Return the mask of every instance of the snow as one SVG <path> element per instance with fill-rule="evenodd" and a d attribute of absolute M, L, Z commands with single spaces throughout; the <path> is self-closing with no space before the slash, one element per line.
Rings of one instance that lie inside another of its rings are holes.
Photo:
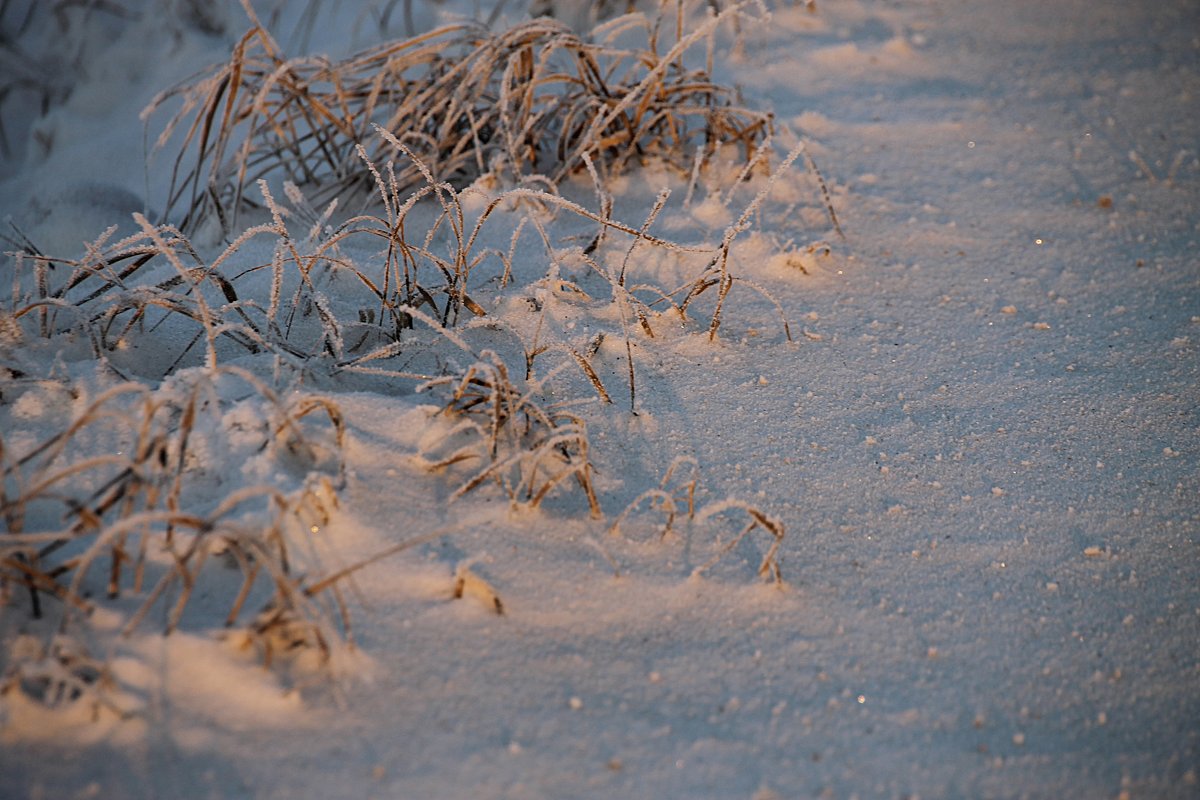
<path fill-rule="evenodd" d="M 669 311 L 654 317 L 650 340 L 579 257 L 596 227 L 563 212 L 548 225 L 549 250 L 531 224 L 516 242 L 516 288 L 490 296 L 488 314 L 443 336 L 417 333 L 400 369 L 425 375 L 485 362 L 482 341 L 519 373 L 523 347 L 536 340 L 552 346 L 533 363 L 549 397 L 586 422 L 600 520 L 572 479 L 533 509 L 490 482 L 455 497 L 482 467 L 486 436 L 442 413 L 448 394 L 364 375 L 313 376 L 301 389 L 333 400 L 346 422 L 340 460 L 330 420 L 314 410 L 299 439 L 273 435 L 271 419 L 299 393 L 268 400 L 233 374 L 211 379 L 199 359 L 148 390 L 159 399 L 205 398 L 191 449 L 194 501 L 204 514 L 238 488 L 269 484 L 289 493 L 346 480 L 304 510 L 298 558 L 320 576 L 413 541 L 342 582 L 354 643 L 336 644 L 325 668 L 306 651 L 264 667 L 260 642 L 220 628 L 239 583 L 233 571 L 201 581 L 178 631 L 162 636 L 170 603 L 122 636 L 145 596 L 126 593 L 92 621 L 92 655 L 109 664 L 117 712 L 82 701 L 46 708 L 17 690 L 0 697 L 0 797 L 749 797 L 1194 797 L 1200 790 L 1200 342 L 1200 14 L 1190 0 L 1140 4 L 1109 0 L 820 0 L 815 13 L 778 1 L 771 20 L 718 38 L 717 79 L 740 86 L 745 102 L 790 123 L 823 175 L 845 238 L 833 231 L 819 188 L 801 159 L 782 177 L 733 249 L 734 285 L 718 337 L 709 341 L 705 307 L 686 327 Z M 245 24 L 237 4 L 214 12 L 216 34 L 188 18 L 197 3 L 120 2 L 179 14 L 75 17 L 76 85 L 45 114 L 24 94 L 1 108 L 12 154 L 0 162 L 0 207 L 46 252 L 66 253 L 161 203 L 171 163 L 163 153 L 146 162 L 140 111 L 159 90 L 227 54 Z M 9 453 L 26 453 L 113 384 L 84 346 L 26 341 L 4 364 L 38 364 L 46 381 L 0 378 L 0 431 Z M 740 163 L 707 172 L 690 203 L 687 177 L 649 167 L 609 182 L 617 218 L 640 227 L 664 185 L 673 193 L 649 233 L 688 243 L 717 243 L 766 182 L 734 185 Z M 289 51 L 342 54 L 404 31 L 401 10 L 379 31 L 380 3 L 324 3 L 310 26 L 297 3 L 261 3 Z M 695 259 L 612 236 L 595 258 L 641 282 L 673 288 L 695 273 Z M 62 605 L 34 623 L 22 590 L 0 608 L 1 664 L 52 635 Z M 110 353 L 111 363 L 147 377 L 171 365 L 191 334 L 164 324 L 153 346 Z M 738 541 L 751 509 L 782 525 L 781 586 L 757 573 L 776 538 L 762 525 Z M 117 423 L 78 438 L 82 458 L 127 449 L 132 435 Z M 500 209 L 479 246 L 506 252 L 523 207 Z M 606 331 L 592 361 L 613 402 L 606 405 L 570 356 Z M 413 2 L 418 27 L 487 4 Z M 320 289 L 336 309 L 354 309 L 362 287 L 338 275 Z M 271 245 L 253 242 L 234 256 L 240 266 L 271 263 Z M 628 325 L 637 381 L 632 415 L 622 325 Z M 585 174 L 563 191 L 593 209 L 594 189 Z M 695 476 L 697 517 L 688 521 L 680 497 Z M 660 487 L 678 501 L 674 523 L 661 496 L 637 498 Z M 375 251 L 350 243 L 345 257 L 368 264 Z M 572 2 L 568 15 L 582 27 L 587 5 Z M 33 30 L 25 41 L 44 50 L 47 30 Z M 430 469 L 460 450 L 474 457 Z"/>

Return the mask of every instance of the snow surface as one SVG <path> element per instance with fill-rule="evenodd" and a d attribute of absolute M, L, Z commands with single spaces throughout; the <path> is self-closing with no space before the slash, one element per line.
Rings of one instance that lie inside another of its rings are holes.
<path fill-rule="evenodd" d="M 121 695 L 140 710 L 129 720 L 41 708 L 15 695 L 0 714 L 0 797 L 679 797 L 1200 797 L 1200 17 L 1193 0 L 820 0 L 816 14 L 778 2 L 770 25 L 744 27 L 740 55 L 726 33 L 718 57 L 719 78 L 738 83 L 749 106 L 769 109 L 804 137 L 830 188 L 845 240 L 832 231 L 814 182 L 798 165 L 764 207 L 757 232 L 738 241 L 737 268 L 781 303 L 796 338 L 787 343 L 772 303 L 739 287 L 718 339 L 662 322 L 659 339 L 636 338 L 637 416 L 628 413 L 623 345 L 607 342 L 595 356 L 615 403 L 576 405 L 588 424 L 604 521 L 592 521 L 578 493 L 559 494 L 536 511 L 517 510 L 491 485 L 448 503 L 469 470 L 430 475 L 418 460 L 441 438 L 426 395 L 321 385 L 347 417 L 346 484 L 339 511 L 318 536 L 327 563 L 350 564 L 401 540 L 446 527 L 451 534 L 363 568 L 348 585 L 356 649 L 339 652 L 335 679 L 282 676 L 214 635 L 187 629 L 163 638 L 151 623 L 108 646 Z M 78 84 L 44 116 L 4 123 L 29 142 L 0 165 L 0 203 L 46 251 L 65 252 L 161 197 L 165 157 L 145 169 L 140 111 L 156 91 L 225 54 L 245 23 L 232 5 L 219 33 L 147 16 L 123 23 L 96 12 L 80 36 Z M 703 504 L 737 497 L 784 522 L 782 590 L 754 575 L 770 538 L 748 538 L 703 576 L 692 573 L 740 524 L 696 524 L 660 538 L 660 517 L 641 507 L 612 535 L 608 526 L 680 456 L 696 459 Z M 752 196 L 753 186 L 721 204 L 715 190 L 683 208 L 684 180 L 648 169 L 612 184 L 619 219 L 642 221 L 662 184 L 676 190 L 657 228 L 683 241 L 713 240 Z M 326 2 L 330 21 L 280 37 L 292 50 L 342 54 L 375 41 L 368 4 Z M 1 409 L 5 447 L 26 451 L 74 406 L 43 386 Z M 297 477 L 236 439 L 208 462 L 235 484 Z M 540 297 L 576 342 L 607 312 L 542 286 Z M 533 320 L 521 300 L 492 312 L 515 329 Z M 418 24 L 476 4 L 417 5 Z M 7 651 L 24 625 L 11 607 L 0 618 Z M 674 264 L 647 256 L 643 269 L 667 286 Z M 580 375 L 569 373 L 572 398 L 595 397 Z M 134 605 L 94 624 L 115 633 Z M 215 429 L 262 410 L 235 406 Z M 527 234 L 528 259 L 544 261 L 544 249 Z M 453 601 L 456 575 L 469 577 L 463 599 Z M 561 239 L 594 230 L 564 223 Z"/>

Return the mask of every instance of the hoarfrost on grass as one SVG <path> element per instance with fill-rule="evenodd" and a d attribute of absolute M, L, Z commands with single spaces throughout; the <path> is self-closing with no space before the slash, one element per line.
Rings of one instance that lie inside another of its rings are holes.
<path fill-rule="evenodd" d="M 157 91 L 210 63 L 227 64 L 245 13 L 126 1 L 47 12 L 39 3 L 8 4 L 0 50 L 70 51 L 71 93 L 51 71 L 2 95 L 0 158 L 8 251 L 40 246 L 13 271 L 38 289 L 0 315 L 0 431 L 4 443 L 5 575 L 13 568 L 0 625 L 5 657 L 0 794 L 395 796 L 1020 796 L 1191 796 L 1197 783 L 1200 596 L 1189 568 L 1197 548 L 1196 307 L 1195 13 L 1188 5 L 1059 0 L 1017 7 L 983 3 L 770 2 L 771 23 L 723 27 L 687 60 L 739 106 L 789 121 L 820 171 L 798 166 L 776 183 L 726 250 L 728 271 L 702 272 L 783 155 L 745 173 L 745 149 L 690 143 L 669 166 L 617 141 L 621 171 L 598 157 L 550 187 L 514 160 L 482 161 L 484 127 L 463 171 L 415 180 L 425 199 L 408 207 L 391 182 L 422 171 L 384 138 L 349 166 L 393 206 L 336 240 L 350 193 L 329 215 L 319 191 L 246 181 L 238 214 L 267 228 L 230 249 L 218 217 L 191 242 L 155 225 L 170 183 L 168 150 L 144 172 L 139 111 Z M 526 6 L 447 2 L 253 4 L 283 54 L 275 66 L 301 74 L 323 50 L 341 64 L 376 42 L 453 23 L 454 14 L 510 26 Z M 153 514 L 110 555 L 86 543 L 128 503 Z M 663 56 L 682 5 L 685 27 L 705 23 L 710 2 L 668 3 L 658 31 Z M 646 49 L 651 28 L 618 19 L 601 31 L 614 48 Z M 526 32 L 583 33 L 595 8 L 576 5 Z M 222 499 L 257 483 L 280 493 L 216 513 Z M 217 207 L 233 207 L 227 161 L 215 166 Z M 31 575 L 44 575 L 41 621 L 27 618 Z M 31 536 L 83 534 L 47 554 Z M 403 214 L 407 249 L 381 246 Z M 263 530 L 281 535 L 287 550 L 260 550 Z M 221 626 L 247 584 L 233 631 Z M 53 439 L 69 420 L 86 420 L 70 437 Z M 605 517 L 591 522 L 588 485 Z M 754 577 L 782 570 L 781 589 Z M 797 143 L 775 122 L 781 151 Z M 69 577 L 90 556 L 87 581 Z"/>

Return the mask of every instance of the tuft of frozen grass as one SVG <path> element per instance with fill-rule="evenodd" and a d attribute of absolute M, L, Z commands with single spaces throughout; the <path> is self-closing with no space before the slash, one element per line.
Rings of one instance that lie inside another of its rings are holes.
<path fill-rule="evenodd" d="M 246 600 L 261 582 L 269 589 L 268 608 L 320 631 L 327 627 L 326 612 L 304 595 L 303 579 L 295 573 L 293 553 L 306 525 L 325 524 L 336 507 L 344 423 L 334 402 L 314 395 L 286 402 L 247 372 L 233 367 L 191 372 L 189 379 L 151 390 L 137 383 L 121 383 L 84 404 L 64 429 L 24 452 L 15 452 L 0 439 L 3 484 L 0 511 L 7 532 L 0 540 L 0 587 L 10 603 L 16 590 L 25 593 L 24 607 L 32 617 L 58 616 L 57 632 L 66 633 L 95 610 L 97 593 L 114 602 L 126 594 L 145 595 L 125 628 L 132 631 L 156 606 L 165 609 L 164 632 L 177 629 L 207 566 L 225 559 L 241 572 L 242 584 L 231 600 L 225 625 L 236 625 Z M 235 446 L 242 451 L 266 451 L 304 476 L 291 491 L 268 485 L 241 487 L 213 502 L 211 480 L 197 464 L 195 450 Z M 236 404 L 220 399 L 231 390 L 251 392 L 264 424 L 249 437 L 229 429 L 229 413 Z M 109 442 L 109 455 L 85 456 L 95 442 Z M 314 413 L 327 419 L 327 433 L 306 423 Z M 312 643 L 327 651 L 326 634 L 313 634 Z"/>
<path fill-rule="evenodd" d="M 142 115 L 147 119 L 166 104 L 179 104 L 156 141 L 159 148 L 175 141 L 174 178 L 166 207 L 168 217 L 181 212 L 180 228 L 190 232 L 209 216 L 217 216 L 226 232 L 237 229 L 239 212 L 250 203 L 245 190 L 262 178 L 295 182 L 321 202 L 371 188 L 376 180 L 364 163 L 384 160 L 370 133 L 375 125 L 396 138 L 416 156 L 392 178 L 402 192 L 429 181 L 420 164 L 438 181 L 464 183 L 488 173 L 516 182 L 541 179 L 553 186 L 567 174 L 583 168 L 588 155 L 610 175 L 653 156 L 686 170 L 697 145 L 710 152 L 724 143 L 736 143 L 751 161 L 772 129 L 771 115 L 737 106 L 733 89 L 715 84 L 706 68 L 687 66 L 687 52 L 711 40 L 720 25 L 737 17 L 746 3 L 735 4 L 670 43 L 659 21 L 640 17 L 586 39 L 554 19 L 538 18 L 496 33 L 477 23 L 452 24 L 406 40 L 386 43 L 336 62 L 321 56 L 287 57 L 247 2 L 243 3 L 252 26 L 239 40 L 226 64 L 191 82 L 159 94 Z M 636 31 L 641 46 L 626 44 Z M 359 146 L 376 148 L 362 159 Z"/>
<path fill-rule="evenodd" d="M 499 487 L 514 508 L 538 509 L 546 498 L 572 485 L 580 490 L 592 518 L 604 517 L 594 484 L 587 428 L 581 416 L 543 400 L 548 384 L 572 364 L 580 369 L 600 401 L 612 401 L 592 362 L 607 335 L 624 340 L 632 410 L 635 400 L 633 329 L 653 339 L 654 304 L 665 300 L 683 314 L 706 287 L 721 284 L 708 334 L 715 335 L 732 284 L 731 243 L 748 226 L 779 172 L 770 178 L 715 247 L 679 245 L 649 233 L 669 197 L 663 192 L 640 226 L 614 221 L 597 169 L 598 212 L 539 189 L 517 188 L 503 192 L 469 222 L 461 191 L 437 178 L 400 139 L 381 129 L 380 136 L 421 173 L 425 185 L 404 196 L 394 160 L 377 167 L 358 149 L 381 197 L 382 211 L 332 224 L 333 205 L 318 213 L 295 186 L 286 187 L 292 209 L 278 203 L 263 180 L 259 187 L 270 220 L 248 228 L 213 259 L 206 259 L 178 229 L 135 216 L 142 232 L 112 243 L 109 230 L 73 259 L 17 252 L 11 305 L 2 315 L 9 359 L 25 344 L 78 340 L 120 380 L 93 398 L 77 397 L 73 418 L 57 433 L 21 452 L 0 441 L 4 485 L 0 508 L 8 532 L 0 542 L 0 582 L 9 598 L 20 589 L 32 617 L 42 616 L 50 599 L 59 605 L 62 631 L 92 612 L 99 585 L 110 600 L 145 593 L 124 629 L 132 630 L 161 608 L 164 632 L 178 629 L 209 564 L 227 562 L 242 576 L 230 597 L 224 625 L 237 625 L 251 596 L 269 595 L 238 639 L 271 664 L 280 653 L 301 650 L 327 658 L 334 638 L 350 632 L 349 614 L 335 578 L 306 579 L 295 569 L 293 556 L 308 527 L 323 527 L 337 505 L 346 422 L 335 400 L 309 392 L 286 399 L 266 379 L 231 360 L 274 363 L 274 378 L 311 375 L 320 363 L 328 379 L 358 372 L 404 381 L 441 398 L 442 413 L 454 421 L 446 437 L 423 453 L 431 471 L 468 468 L 452 497 L 461 497 L 488 484 Z M 601 226 L 593 250 L 607 237 L 630 237 L 607 266 L 580 250 L 574 255 L 610 288 L 610 299 L 595 298 L 559 276 L 555 249 L 539 216 L 528 217 L 546 245 L 551 271 L 539 281 L 544 299 L 533 339 L 522 342 L 525 369 L 513 371 L 495 349 L 473 347 L 474 328 L 454 329 L 460 311 L 487 318 L 470 276 L 490 255 L 503 270 L 498 292 L 508 289 L 512 255 L 475 251 L 482 229 L 502 205 L 527 199 Z M 298 483 L 289 488 L 268 483 L 213 494 L 196 448 L 245 452 L 247 435 Z M 553 295 L 569 291 L 598 311 L 607 302 L 620 328 L 590 335 L 586 343 L 542 339 Z M 418 324 L 472 358 L 465 368 L 448 363 L 434 376 L 376 367 L 406 352 L 401 334 Z M 674 290 L 635 281 L 636 254 L 652 248 L 666 254 L 710 259 L 700 276 Z M 776 538 L 759 571 L 780 578 L 775 556 L 783 526 L 758 509 L 733 503 L 694 512 L 695 476 L 684 482 L 689 520 L 702 521 L 737 508 L 752 520 L 728 547 L 760 528 Z M 182 329 L 184 346 L 144 382 L 121 374 L 122 353 L 150 347 L 159 327 Z M 670 486 L 679 465 L 672 465 L 659 489 L 640 496 L 666 515 L 668 532 L 684 500 Z M 322 290 L 323 275 L 348 275 L 380 324 L 367 324 L 341 283 L 337 297 Z M 353 237 L 379 242 L 387 256 L 369 270 L 342 254 Z M 233 433 L 226 418 L 249 401 L 267 411 L 257 431 Z M 237 266 L 254 238 L 274 242 L 271 262 L 246 269 Z M 422 204 L 435 211 L 423 237 L 413 242 L 408 215 Z M 535 375 L 534 360 L 553 349 L 561 358 L 548 371 Z M 15 360 L 9 370 L 15 391 L 50 376 L 19 379 Z M 114 439 L 108 454 L 94 455 L 93 441 Z M 448 250 L 434 246 L 436 232 L 447 232 Z M 303 237 L 292 234 L 289 219 L 306 226 Z M 362 331 L 373 331 L 383 342 L 371 347 Z M 166 565 L 148 555 L 169 553 Z M 249 280 L 266 269 L 270 280 Z"/>
<path fill-rule="evenodd" d="M 435 471 L 463 461 L 482 462 L 482 466 L 454 491 L 453 497 L 460 497 L 490 480 L 500 486 L 515 507 L 534 509 L 563 482 L 572 478 L 586 496 L 591 515 L 597 519 L 603 515 L 592 484 L 592 467 L 588 456 L 589 444 L 585 422 L 575 415 L 545 408 L 534 399 L 538 386 L 522 392 L 511 380 L 508 368 L 494 352 L 485 351 L 479 360 L 458 374 L 439 377 L 419 387 L 421 391 L 439 390 L 446 400 L 441 413 L 463 421 L 451 431 L 468 442 L 448 453 L 433 456 L 429 467 Z"/>
<path fill-rule="evenodd" d="M 778 550 L 785 526 L 767 512 L 732 498 L 697 506 L 698 463 L 672 461 L 658 487 L 641 493 L 613 522 L 604 519 L 581 402 L 619 413 L 596 361 L 624 356 L 630 413 L 637 413 L 636 341 L 652 342 L 664 314 L 685 325 L 715 292 L 703 329 L 712 340 L 733 311 L 732 288 L 745 285 L 774 303 L 789 341 L 787 316 L 768 290 L 738 275 L 735 240 L 753 226 L 775 182 L 805 152 L 798 145 L 772 170 L 771 115 L 742 108 L 689 58 L 693 48 L 712 50 L 715 32 L 751 4 L 722 4 L 690 30 L 680 2 L 616 20 L 583 37 L 553 20 L 538 19 L 495 33 L 476 23 L 452 25 L 334 62 L 320 57 L 287 58 L 247 2 L 251 26 L 222 68 L 160 96 L 148 111 L 179 102 L 159 143 L 177 145 L 169 212 L 182 215 L 177 226 L 135 214 L 136 231 L 119 239 L 115 226 L 68 258 L 19 242 L 0 318 L 0 403 L 16 403 L 25 392 L 62 392 L 69 414 L 37 443 L 0 430 L 0 600 L 39 620 L 40 640 L 9 657 L 2 688 L 43 704 L 103 701 L 106 671 L 74 638 L 105 605 L 123 608 L 125 634 L 156 621 L 164 632 L 214 624 L 192 602 L 202 592 L 218 598 L 227 640 L 273 667 L 298 659 L 327 664 L 339 642 L 352 639 L 351 613 L 341 586 L 355 571 L 452 531 L 443 528 L 406 539 L 348 566 L 328 568 L 312 558 L 315 539 L 339 511 L 348 423 L 333 393 L 361 379 L 432 395 L 448 425 L 419 454 L 433 481 L 451 476 L 451 500 L 494 487 L 516 511 L 537 512 L 559 495 L 617 534 L 645 512 L 661 516 L 660 540 L 679 530 L 713 553 L 700 575 L 756 532 L 768 538 L 758 573 L 781 584 Z M 745 165 L 719 203 L 728 207 L 738 186 L 750 184 L 754 194 L 717 242 L 679 243 L 654 230 L 672 198 L 664 189 L 639 224 L 614 218 L 612 178 L 651 159 L 689 177 L 688 204 L 705 163 L 733 154 Z M 540 239 L 546 272 L 528 284 L 530 267 L 515 268 L 523 230 Z M 595 209 L 557 193 L 563 178 L 585 169 L 593 184 Z M 563 216 L 596 231 L 587 246 L 564 248 L 556 238 Z M 191 233 L 212 216 L 228 236 L 222 249 L 194 245 Z M 458 575 L 460 593 L 500 599 L 465 566 Z M 563 296 L 593 325 L 574 335 L 561 322 Z M 667 260 L 687 277 L 667 287 L 648 266 Z M 498 312 L 507 304 L 529 305 L 531 326 Z M 214 473 L 230 463 L 249 471 L 227 486 Z M 480 177 L 498 191 L 469 195 L 463 184 Z M 498 239 L 495 227 L 510 241 L 507 252 L 483 246 Z M 571 375 L 585 395 L 563 399 Z M 93 380 L 80 382 L 81 364 L 94 364 Z M 180 13 L 200 13 L 193 3 L 176 3 Z"/>

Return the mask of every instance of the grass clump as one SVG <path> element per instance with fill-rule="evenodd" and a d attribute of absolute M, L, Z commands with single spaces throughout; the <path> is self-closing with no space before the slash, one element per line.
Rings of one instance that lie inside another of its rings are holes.
<path fill-rule="evenodd" d="M 222 601 L 220 627 L 269 666 L 301 653 L 323 662 L 352 629 L 341 583 L 357 570 L 454 529 L 420 533 L 348 566 L 324 568 L 316 540 L 339 508 L 347 423 L 332 391 L 365 387 L 426 393 L 433 398 L 445 432 L 418 454 L 428 472 L 454 475 L 453 499 L 495 487 L 519 510 L 536 511 L 554 494 L 570 492 L 593 519 L 604 519 L 581 402 L 616 406 L 601 376 L 603 359 L 623 361 L 630 411 L 637 414 L 635 344 L 657 339 L 664 319 L 686 326 L 709 303 L 702 329 L 713 339 L 728 316 L 732 287 L 745 284 L 773 303 L 791 340 L 785 313 L 767 290 L 735 273 L 734 240 L 752 227 L 775 182 L 804 152 L 797 146 L 772 170 L 771 115 L 741 108 L 706 68 L 688 67 L 688 54 L 748 4 L 732 4 L 685 33 L 683 3 L 666 3 L 658 17 L 626 16 L 584 37 L 551 20 L 534 20 L 497 33 L 473 22 L 446 27 L 339 60 L 286 57 L 246 3 L 251 25 L 223 67 L 160 96 L 149 110 L 180 102 L 159 143 L 177 143 L 168 224 L 135 215 L 138 231 L 118 240 L 112 228 L 72 257 L 47 256 L 31 246 L 14 254 L 11 298 L 0 310 L 0 406 L 16 404 L 25 393 L 63 392 L 70 410 L 41 441 L 30 443 L 0 429 L 0 604 L 17 606 L 39 625 L 40 643 L 13 649 L 1 687 L 48 705 L 93 696 L 108 684 L 105 669 L 72 638 L 102 604 L 122 610 L 125 634 L 156 622 L 164 633 L 212 624 L 192 602 L 206 588 Z M 640 225 L 613 217 L 612 176 L 653 159 L 691 177 L 690 198 L 702 166 L 720 151 L 742 162 L 734 186 L 766 173 L 761 187 L 716 243 L 681 244 L 651 232 L 670 197 L 664 190 Z M 663 517 L 662 537 L 681 529 L 718 533 L 699 575 L 752 536 L 766 535 L 758 574 L 779 584 L 783 523 L 757 507 L 731 499 L 697 503 L 698 465 L 675 461 L 657 488 L 644 492 L 610 525 L 614 535 L 646 506 Z M 597 194 L 594 209 L 559 194 L 559 182 L 586 169 Z M 563 218 L 596 233 L 585 246 L 562 247 L 554 229 Z M 228 238 L 221 248 L 196 246 L 195 231 L 211 219 Z M 672 261 L 673 286 L 644 267 L 653 258 Z M 216 473 L 232 463 L 249 470 L 225 487 Z M 577 334 L 564 324 L 565 296 L 584 325 Z M 517 255 L 523 231 L 543 244 Z M 490 247 L 498 226 L 510 243 L 507 252 Z M 565 375 L 583 385 L 584 397 L 571 398 Z M 90 381 L 79 378 L 81 362 L 95 365 Z"/>
<path fill-rule="evenodd" d="M 685 34 L 680 24 L 672 42 L 662 21 L 629 16 L 585 39 L 553 19 L 539 18 L 496 33 L 477 23 L 461 23 L 379 46 L 336 62 L 320 56 L 288 58 L 245 2 L 252 24 L 236 45 L 228 62 L 204 77 L 161 94 L 147 109 L 146 116 L 176 98 L 182 103 L 157 140 L 162 147 L 182 129 L 167 213 L 180 211 L 185 232 L 215 214 L 226 233 L 236 228 L 237 213 L 247 204 L 246 189 L 262 177 L 296 182 L 318 202 L 370 191 L 374 182 L 358 152 L 359 146 L 377 148 L 372 126 L 378 126 L 407 146 L 438 180 L 462 184 L 487 173 L 516 183 L 536 177 L 551 185 L 584 166 L 585 153 L 610 174 L 652 157 L 686 167 L 698 147 L 709 154 L 722 144 L 737 143 L 749 161 L 772 129 L 771 115 L 736 106 L 732 89 L 715 84 L 706 69 L 686 66 L 685 53 L 712 38 L 721 23 L 738 15 L 745 4 L 737 4 Z M 415 162 L 395 175 L 398 189 L 406 191 L 426 182 Z M 368 160 L 382 162 L 381 150 L 371 150 Z"/>
<path fill-rule="evenodd" d="M 215 581 L 211 564 L 226 564 L 241 576 L 223 625 L 237 626 L 244 606 L 251 598 L 270 612 L 267 624 L 258 617 L 250 630 L 301 624 L 309 631 L 307 641 L 327 656 L 331 629 L 328 608 L 308 597 L 296 559 L 305 535 L 325 524 L 336 508 L 344 424 L 335 403 L 313 395 L 286 402 L 243 369 L 227 367 L 181 373 L 155 391 L 139 383 L 119 383 L 90 400 L 80 397 L 74 417 L 62 430 L 21 453 L 0 437 L 0 515 L 6 532 L 0 536 L 0 593 L 6 606 L 20 601 L 31 618 L 58 618 L 51 637 L 67 636 L 103 603 L 121 606 L 125 596 L 142 598 L 132 605 L 125 631 L 132 631 L 158 608 L 164 634 L 178 629 L 204 575 Z M 220 491 L 220 478 L 204 466 L 221 447 L 248 460 L 258 454 L 295 476 L 292 489 L 267 483 Z M 68 668 L 53 640 L 29 662 L 57 661 Z M 70 687 L 60 674 L 58 697 Z M 226 398 L 248 391 L 249 395 L 236 402 Z M 16 679 L 15 688 L 32 686 Z"/>
<path fill-rule="evenodd" d="M 467 438 L 468 443 L 433 459 L 428 468 L 436 470 L 464 461 L 483 462 L 483 466 L 454 492 L 456 499 L 491 479 L 501 487 L 514 506 L 535 509 L 549 493 L 565 480 L 573 478 L 585 494 L 592 518 L 603 517 L 592 483 L 592 467 L 588 457 L 589 442 L 585 423 L 577 416 L 561 411 L 548 410 L 534 399 L 538 387 L 522 393 L 510 379 L 508 368 L 494 352 L 486 351 L 482 359 L 458 374 L 442 376 L 423 385 L 422 390 L 439 390 L 447 398 L 441 412 L 460 422 L 441 446 L 456 438 Z"/>

